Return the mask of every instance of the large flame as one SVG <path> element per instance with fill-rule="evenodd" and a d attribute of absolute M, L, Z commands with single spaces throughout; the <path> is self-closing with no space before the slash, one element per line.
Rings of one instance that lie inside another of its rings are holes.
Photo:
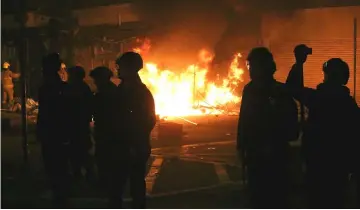
<path fill-rule="evenodd" d="M 219 83 L 210 82 L 206 80 L 206 75 L 208 71 L 208 65 L 211 61 L 213 57 L 207 50 L 201 50 L 199 54 L 199 65 L 192 64 L 180 71 L 177 69 L 160 68 L 159 65 L 153 62 L 146 62 L 143 69 L 140 72 L 140 77 L 150 90 L 154 96 L 156 108 L 156 113 L 163 117 L 168 116 L 184 116 L 210 114 L 219 114 L 225 109 L 224 107 L 230 104 L 238 104 L 241 99 L 239 93 L 235 93 L 235 88 L 243 81 L 242 76 L 244 72 L 239 66 L 239 59 L 242 55 L 238 52 L 234 57 L 229 67 L 228 77 Z M 140 47 L 133 50 L 141 54 L 144 52 Z M 147 51 L 149 49 L 148 44 L 150 43 L 145 43 Z"/>

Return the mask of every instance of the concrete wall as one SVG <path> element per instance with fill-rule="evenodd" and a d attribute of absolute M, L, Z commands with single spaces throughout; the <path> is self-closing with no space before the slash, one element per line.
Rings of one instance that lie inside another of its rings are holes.
<path fill-rule="evenodd" d="M 119 23 L 130 22 L 135 22 L 139 21 L 139 17 L 133 11 L 131 4 L 117 4 L 119 5 L 114 5 L 97 7 L 84 9 L 75 10 L 72 12 L 74 17 L 78 17 L 79 25 L 82 26 L 107 25 L 119 25 Z M 41 27 L 47 25 L 50 17 L 38 14 L 35 12 L 27 12 L 27 21 L 26 23 L 27 27 Z M 1 26 L 3 28 L 19 28 L 20 25 L 13 14 L 8 14 L 3 16 L 2 15 Z"/>
<path fill-rule="evenodd" d="M 73 12 L 74 16 L 78 18 L 79 25 L 82 26 L 107 25 L 118 25 L 125 22 L 135 22 L 139 21 L 139 17 L 134 13 L 131 4 L 122 4 L 118 5 L 114 5 L 98 7 L 86 9 L 77 10 Z"/>
<path fill-rule="evenodd" d="M 41 27 L 47 25 L 48 22 L 50 18 L 46 16 L 38 14 L 34 12 L 28 12 L 27 15 L 26 27 Z M 18 20 L 16 20 L 16 16 L 11 14 L 6 14 L 8 15 L 4 15 L 1 20 L 1 27 L 7 29 L 11 29 L 20 28 L 20 24 Z"/>

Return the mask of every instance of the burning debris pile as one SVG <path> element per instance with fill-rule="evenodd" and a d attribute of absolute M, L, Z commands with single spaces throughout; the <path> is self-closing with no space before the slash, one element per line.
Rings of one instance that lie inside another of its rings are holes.
<path fill-rule="evenodd" d="M 241 100 L 241 94 L 237 93 L 236 89 L 243 80 L 244 69 L 239 68 L 239 60 L 241 56 L 240 52 L 235 54 L 231 63 L 228 68 L 228 76 L 220 81 L 209 81 L 206 76 L 209 71 L 210 64 L 214 56 L 208 50 L 200 50 L 197 63 L 188 65 L 181 69 L 173 69 L 170 67 L 163 67 L 154 61 L 147 59 L 150 48 L 150 43 L 148 39 L 142 46 L 134 49 L 134 51 L 140 53 L 143 57 L 145 61 L 144 68 L 140 73 L 140 77 L 154 95 L 156 107 L 156 112 L 162 117 L 174 117 L 195 115 L 218 114 L 229 114 L 238 113 L 238 106 Z"/>
<path fill-rule="evenodd" d="M 26 109 L 27 115 L 37 115 L 38 113 L 38 102 L 30 98 L 27 98 L 26 101 Z M 21 112 L 22 108 L 21 103 L 21 99 L 20 97 L 16 97 L 12 103 L 8 104 L 7 110 L 11 111 L 12 112 Z"/>

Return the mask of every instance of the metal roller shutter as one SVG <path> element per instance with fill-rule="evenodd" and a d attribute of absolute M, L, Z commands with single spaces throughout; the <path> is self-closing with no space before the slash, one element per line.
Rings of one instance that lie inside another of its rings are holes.
<path fill-rule="evenodd" d="M 313 48 L 313 55 L 310 55 L 304 67 L 304 80 L 305 86 L 314 88 L 323 81 L 322 66 L 325 61 L 331 58 L 338 57 L 347 62 L 350 68 L 350 77 L 348 85 L 353 95 L 354 89 L 354 85 L 353 81 L 354 77 L 354 67 L 353 63 L 354 59 L 354 43 L 353 39 L 324 39 L 322 40 L 290 40 L 282 42 L 281 45 L 270 45 L 270 50 L 273 52 L 275 60 L 277 64 L 277 70 L 275 77 L 280 81 L 285 82 L 286 79 L 291 67 L 295 61 L 293 50 L 296 45 L 303 43 Z M 357 53 L 357 71 L 356 98 L 359 105 L 360 99 L 360 44 L 358 44 Z"/>
<path fill-rule="evenodd" d="M 357 61 L 356 65 L 357 63 L 356 74 L 356 100 L 358 105 L 360 106 L 360 38 L 358 38 L 357 45 Z"/>

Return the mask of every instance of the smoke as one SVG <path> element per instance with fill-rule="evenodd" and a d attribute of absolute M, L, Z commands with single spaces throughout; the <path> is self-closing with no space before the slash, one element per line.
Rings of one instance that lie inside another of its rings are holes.
<path fill-rule="evenodd" d="M 196 62 L 198 55 L 200 49 L 205 48 L 212 50 L 216 44 L 221 38 L 228 25 L 227 12 L 231 6 L 230 1 L 212 0 L 150 0 L 137 0 L 135 3 L 135 8 L 143 21 L 151 26 L 152 30 L 149 36 L 152 42 L 152 47 L 151 54 L 154 59 L 165 64 L 177 65 Z"/>

